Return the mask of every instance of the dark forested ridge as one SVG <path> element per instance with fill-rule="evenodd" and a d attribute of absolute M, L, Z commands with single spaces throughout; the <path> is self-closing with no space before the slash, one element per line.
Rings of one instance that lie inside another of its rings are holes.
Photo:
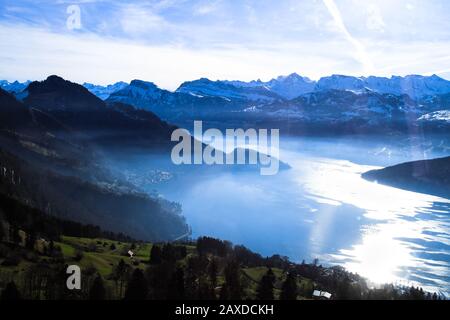
<path fill-rule="evenodd" d="M 122 105 L 109 106 L 81 86 L 51 75 L 46 81 L 32 83 L 25 89 L 23 103 L 12 95 L 0 89 L 0 193 L 12 197 L 44 212 L 62 218 L 84 223 L 98 225 L 107 230 L 125 233 L 142 239 L 155 241 L 170 240 L 188 233 L 188 228 L 177 205 L 142 193 L 132 185 L 111 174 L 103 164 L 99 145 L 105 146 L 110 137 L 116 148 L 120 143 L 141 144 L 152 147 L 148 151 L 158 149 L 163 145 L 167 148 L 172 127 L 161 121 L 151 113 Z M 114 135 L 103 135 L 109 129 Z"/>
<path fill-rule="evenodd" d="M 132 238 L 121 233 L 116 234 L 108 231 L 104 231 L 99 227 L 95 225 L 83 224 L 76 222 L 59 218 L 45 213 L 38 209 L 29 206 L 13 198 L 0 193 L 0 220 L 3 238 L 0 240 L 5 240 L 9 239 L 11 243 L 16 238 L 16 234 L 20 229 L 27 235 L 25 242 L 30 240 L 35 241 L 40 238 L 44 238 L 50 241 L 59 241 L 62 235 L 78 237 L 95 238 L 106 238 L 121 241 L 134 241 Z"/>
<path fill-rule="evenodd" d="M 362 177 L 368 180 L 377 182 L 395 187 L 413 191 L 435 195 L 450 199 L 450 157 L 437 158 L 437 159 L 413 161 L 392 166 L 377 170 L 372 170 L 363 174 Z"/>
<path fill-rule="evenodd" d="M 171 210 L 164 206 L 157 200 L 150 197 L 145 194 L 129 191 L 123 192 L 112 187 L 108 188 L 103 185 L 94 184 L 72 176 L 64 176 L 47 170 L 43 170 L 0 150 L 0 193 L 7 195 L 55 216 L 83 223 L 99 225 L 110 231 L 121 232 L 143 239 L 156 241 L 174 239 L 188 231 L 187 226 L 177 210 Z"/>
<path fill-rule="evenodd" d="M 82 86 L 63 79 L 57 76 L 51 76 L 40 82 L 32 82 L 25 90 L 25 97 L 22 102 L 27 106 L 41 111 L 52 116 L 56 120 L 62 123 L 78 134 L 85 140 L 105 146 L 111 145 L 124 147 L 131 146 L 142 146 L 166 149 L 171 145 L 170 136 L 174 127 L 162 121 L 150 111 L 138 110 L 131 106 L 114 102 L 107 104 Z"/>

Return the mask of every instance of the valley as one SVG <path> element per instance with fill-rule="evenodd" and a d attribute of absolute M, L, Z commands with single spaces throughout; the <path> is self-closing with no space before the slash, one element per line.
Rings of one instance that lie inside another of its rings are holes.
<path fill-rule="evenodd" d="M 449 221 L 443 213 L 449 212 L 445 178 L 437 192 L 419 188 L 410 192 L 363 180 L 374 170 L 404 162 L 448 156 L 450 150 L 445 109 L 449 108 L 445 81 L 434 77 L 411 77 L 387 79 L 401 87 L 413 82 L 415 91 L 404 90 L 402 94 L 379 87 L 366 87 L 375 80 L 333 76 L 313 83 L 294 75 L 267 83 L 199 80 L 185 83 L 175 92 L 159 89 L 156 85 L 140 80 L 103 87 L 90 84 L 80 85 L 52 75 L 43 81 L 9 87 L 10 93 L 0 89 L 0 164 L 4 170 L 0 180 L 1 194 L 56 218 L 99 227 L 111 236 L 117 234 L 137 240 L 127 241 L 127 247 L 136 246 L 150 250 L 152 244 L 179 243 L 195 256 L 196 238 L 205 236 L 229 240 L 254 250 L 263 256 L 286 256 L 295 270 L 303 259 L 323 262 L 324 272 L 340 266 L 363 277 L 369 290 L 358 291 L 357 296 L 366 298 L 387 283 L 394 285 L 390 289 L 418 287 L 447 297 L 449 257 L 446 233 Z M 281 140 L 264 150 L 244 139 L 234 150 L 249 156 L 251 152 L 278 161 L 282 170 L 271 176 L 261 176 L 258 165 L 226 166 L 175 164 L 169 155 L 177 143 L 170 137 L 182 124 L 189 147 L 183 155 L 194 157 L 196 145 L 226 157 L 219 139 L 206 139 L 194 131 L 194 119 L 202 119 L 203 129 L 278 128 Z M 66 234 L 59 231 L 60 238 L 54 240 L 62 250 L 64 262 L 73 260 L 75 250 L 86 252 L 81 260 L 84 268 L 93 264 L 97 273 L 111 286 L 107 279 L 123 255 L 113 250 L 90 251 L 67 237 L 84 238 L 82 234 Z M 106 240 L 97 240 L 98 229 L 87 241 L 111 244 Z M 141 261 L 132 268 L 146 270 L 148 265 Z M 309 278 L 309 288 L 320 286 L 315 279 Z M 428 91 L 428 83 L 438 83 L 436 91 Z M 434 175 L 446 177 L 438 165 Z M 255 287 L 247 296 L 256 299 Z M 338 288 L 324 287 L 335 295 Z M 261 268 L 266 264 L 261 261 L 252 267 Z M 247 262 L 241 262 L 239 268 L 248 268 Z M 183 259 L 171 266 L 187 264 Z M 298 297 L 310 298 L 309 291 Z"/>

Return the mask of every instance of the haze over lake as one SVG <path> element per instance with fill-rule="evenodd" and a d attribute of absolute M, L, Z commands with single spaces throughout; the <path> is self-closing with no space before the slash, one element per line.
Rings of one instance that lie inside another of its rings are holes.
<path fill-rule="evenodd" d="M 448 232 L 450 225 L 450 200 L 398 189 L 366 181 L 360 177 L 361 173 L 384 166 L 421 158 L 448 155 L 447 143 L 438 137 L 431 142 L 410 141 L 403 144 L 387 143 L 380 139 L 310 138 L 282 138 L 280 144 L 280 159 L 293 167 L 274 176 L 260 176 L 257 171 L 205 168 L 197 166 L 181 166 L 171 170 L 172 178 L 162 183 L 142 183 L 141 187 L 149 191 L 155 190 L 167 199 L 179 202 L 182 206 L 183 213 L 192 229 L 192 238 L 207 235 L 229 240 L 236 244 L 242 244 L 264 255 L 281 254 L 299 262 L 304 259 L 308 262 L 317 257 L 325 265 L 339 264 L 368 278 L 375 285 L 380 283 L 415 284 L 432 291 L 450 292 L 450 239 Z M 115 163 L 122 172 L 142 175 L 155 168 L 160 168 L 162 159 L 139 152 L 126 158 L 119 159 Z"/>

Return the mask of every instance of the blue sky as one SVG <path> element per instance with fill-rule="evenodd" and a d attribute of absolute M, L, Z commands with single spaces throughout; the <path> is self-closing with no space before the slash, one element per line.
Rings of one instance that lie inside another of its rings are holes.
<path fill-rule="evenodd" d="M 165 88 L 174 89 L 183 81 L 204 77 L 213 79 L 268 80 L 274 77 L 295 72 L 314 79 L 330 74 L 375 75 L 437 74 L 450 80 L 450 1 L 442 0 L 373 0 L 227 0 L 192 1 L 180 0 L 130 1 L 85 0 L 81 1 L 0 0 L 0 78 L 10 80 L 42 79 L 51 74 L 57 74 L 74 81 L 106 84 L 121 80 L 128 81 L 136 78 L 152 81 Z M 73 4 L 79 9 L 80 26 L 75 28 L 68 26 L 68 19 L 73 18 Z"/>

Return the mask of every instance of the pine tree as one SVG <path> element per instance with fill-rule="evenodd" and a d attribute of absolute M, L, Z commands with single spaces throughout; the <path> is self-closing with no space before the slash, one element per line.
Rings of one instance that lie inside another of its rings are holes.
<path fill-rule="evenodd" d="M 275 277 L 270 267 L 267 272 L 262 278 L 259 284 L 257 291 L 257 298 L 260 300 L 273 300 L 274 298 L 274 292 L 273 294 L 274 287 Z"/>
<path fill-rule="evenodd" d="M 164 245 L 162 249 L 162 260 L 172 263 L 176 261 L 176 255 L 174 247 L 169 243 L 168 243 Z"/>
<path fill-rule="evenodd" d="M 129 282 L 126 290 L 124 299 L 127 300 L 143 300 L 147 298 L 148 290 L 148 286 L 147 281 L 142 270 L 141 270 L 137 268 L 133 271 L 133 273 Z"/>
<path fill-rule="evenodd" d="M 155 265 L 160 264 L 162 261 L 162 252 L 161 248 L 157 245 L 153 245 L 150 254 L 150 261 L 149 259 L 150 264 Z"/>
<path fill-rule="evenodd" d="M 212 286 L 214 289 L 217 285 L 217 282 L 218 268 L 216 260 L 213 258 L 210 263 L 208 267 L 208 276 Z"/>
<path fill-rule="evenodd" d="M 160 264 L 154 265 L 149 266 L 146 271 L 147 276 L 149 283 L 150 295 L 151 299 L 155 299 L 159 300 L 166 299 L 168 296 L 169 285 L 173 274 L 175 270 L 174 265 L 164 261 Z"/>
<path fill-rule="evenodd" d="M 32 250 L 34 249 L 34 247 L 36 240 L 36 234 L 34 230 L 32 229 L 27 233 L 26 240 L 26 245 L 27 249 Z"/>
<path fill-rule="evenodd" d="M 103 280 L 99 274 L 95 279 L 90 290 L 89 295 L 89 299 L 92 300 L 105 300 L 106 295 L 106 291 L 104 285 Z"/>
<path fill-rule="evenodd" d="M 0 243 L 3 239 L 5 234 L 3 224 L 3 223 L 0 219 Z"/>
<path fill-rule="evenodd" d="M 175 300 L 184 299 L 185 295 L 184 273 L 183 269 L 179 267 L 173 274 L 170 280 L 168 290 L 168 299 L 173 299 Z"/>
<path fill-rule="evenodd" d="M 232 261 L 226 266 L 224 272 L 225 278 L 225 282 L 221 292 L 221 299 L 237 300 L 241 300 L 242 296 L 242 287 L 240 279 L 240 270 L 239 265 L 236 261 Z"/>
<path fill-rule="evenodd" d="M 113 274 L 113 278 L 116 283 L 116 287 L 118 283 L 119 284 L 118 291 L 118 295 L 120 299 L 123 295 L 123 291 L 124 285 L 128 279 L 131 267 L 127 264 L 125 263 L 123 259 L 121 259 L 118 264 L 114 269 Z"/>
<path fill-rule="evenodd" d="M 282 286 L 282 291 L 280 297 L 281 300 L 296 300 L 298 293 L 298 289 L 295 275 L 291 274 L 293 273 L 288 273 L 287 277 L 285 281 Z"/>
<path fill-rule="evenodd" d="M 201 277 L 199 280 L 198 291 L 197 297 L 201 300 L 215 300 L 216 298 L 214 289 L 211 284 L 205 277 Z"/>
<path fill-rule="evenodd" d="M 9 237 L 11 241 L 15 244 L 19 244 L 21 240 L 20 236 L 19 235 L 19 228 L 14 224 L 10 224 L 9 233 Z"/>
<path fill-rule="evenodd" d="M 229 295 L 228 288 L 226 284 L 224 284 L 221 288 L 219 296 L 220 301 L 221 300 L 227 300 L 229 299 Z"/>
<path fill-rule="evenodd" d="M 53 255 L 55 249 L 54 242 L 53 240 L 50 240 L 48 251 L 49 256 L 50 255 Z"/>
<path fill-rule="evenodd" d="M 19 300 L 21 299 L 21 295 L 14 282 L 12 281 L 7 284 L 6 288 L 2 291 L 1 298 L 0 300 L 6 301 L 15 300 Z"/>

